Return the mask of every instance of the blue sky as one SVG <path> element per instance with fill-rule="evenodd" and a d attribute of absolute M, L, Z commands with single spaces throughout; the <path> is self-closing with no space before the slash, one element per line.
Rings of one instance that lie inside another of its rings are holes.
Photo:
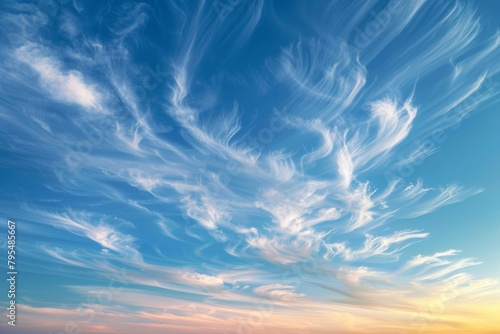
<path fill-rule="evenodd" d="M 17 221 L 19 321 L 15 330 L 3 322 L 0 327 L 5 333 L 61 333 L 71 328 L 90 333 L 208 333 L 330 333 L 332 329 L 339 333 L 494 333 L 500 331 L 498 295 L 499 179 L 499 44 L 498 1 L 237 1 L 98 1 L 48 1 L 6 1 L 1 4 L 0 68 L 1 210 L 5 233 L 8 218 Z M 6 258 L 6 238 L 0 243 Z"/>

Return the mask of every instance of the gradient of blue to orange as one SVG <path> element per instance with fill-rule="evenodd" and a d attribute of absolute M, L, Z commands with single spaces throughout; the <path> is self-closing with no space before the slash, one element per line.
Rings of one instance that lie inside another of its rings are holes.
<path fill-rule="evenodd" d="M 5 1 L 1 2 L 0 96 L 2 264 L 7 256 L 7 218 L 17 222 L 17 327 L 8 326 L 6 316 L 0 324 L 1 333 L 390 333 L 500 333 L 498 238 L 500 234 L 499 76 L 500 64 L 499 3 L 494 1 L 271 1 L 253 0 L 177 1 L 48 1 Z M 8 287 L 2 279 L 0 304 L 6 313 Z"/>

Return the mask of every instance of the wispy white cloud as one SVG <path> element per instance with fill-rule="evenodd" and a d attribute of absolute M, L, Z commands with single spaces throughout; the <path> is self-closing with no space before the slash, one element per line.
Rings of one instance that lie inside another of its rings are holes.
<path fill-rule="evenodd" d="M 29 17 L 38 10 L 35 4 L 9 5 L 16 14 L 6 15 L 2 23 L 12 40 L 1 49 L 6 61 L 0 68 L 0 88 L 12 88 L 0 100 L 0 108 L 7 165 L 35 170 L 41 193 L 62 201 L 42 200 L 36 210 L 26 189 L 5 200 L 7 213 L 29 222 L 33 240 L 44 239 L 25 247 L 31 258 L 61 265 L 60 276 L 94 270 L 97 281 L 125 270 L 127 287 L 101 314 L 103 321 L 88 325 L 89 331 L 132 330 L 194 332 L 201 326 L 214 333 L 244 324 L 257 303 L 272 302 L 274 309 L 264 313 L 268 323 L 258 328 L 264 333 L 329 333 L 335 327 L 346 332 L 397 331 L 413 311 L 426 306 L 451 286 L 457 293 L 441 302 L 450 302 L 450 312 L 439 318 L 439 326 L 462 323 L 452 313 L 469 298 L 491 306 L 487 292 L 497 297 L 496 280 L 478 277 L 466 272 L 481 262 L 453 250 L 418 256 L 413 244 L 428 245 L 434 241 L 416 218 L 480 193 L 482 189 L 447 183 L 440 185 L 419 178 L 421 174 L 384 180 L 384 172 L 424 163 L 424 159 L 439 152 L 440 141 L 420 141 L 461 121 L 472 111 L 499 100 L 494 79 L 498 75 L 499 33 L 485 37 L 471 3 L 389 2 L 380 8 L 394 6 L 379 29 L 361 48 L 356 37 L 377 6 L 371 3 L 320 3 L 303 8 L 291 25 L 288 15 L 261 1 L 205 1 L 190 4 L 174 0 L 159 4 L 107 3 L 91 18 L 83 2 L 75 13 L 76 2 L 61 8 L 52 25 L 29 27 Z M 76 313 L 70 309 L 24 307 L 27 313 L 55 330 L 52 318 L 74 320 Z M 269 45 L 259 41 L 273 23 L 285 38 Z M 80 286 L 72 292 L 96 294 L 100 291 Z M 48 43 L 47 34 L 60 37 L 60 44 Z M 28 205 L 15 206 L 16 198 L 27 199 Z M 124 317 L 134 318 L 122 326 Z"/>
<path fill-rule="evenodd" d="M 64 229 L 74 234 L 88 238 L 103 247 L 113 251 L 128 261 L 135 262 L 142 261 L 142 255 L 134 245 L 136 238 L 130 235 L 122 233 L 114 226 L 107 221 L 110 217 L 96 215 L 88 212 L 81 212 L 69 211 L 63 214 L 45 212 L 36 210 L 36 213 L 45 218 L 45 222 L 50 224 L 60 229 Z M 52 252 L 55 256 L 57 253 Z"/>
<path fill-rule="evenodd" d="M 40 77 L 40 85 L 54 98 L 63 102 L 76 104 L 81 106 L 90 111 L 96 111 L 103 112 L 100 102 L 103 98 L 96 87 L 86 82 L 81 72 L 74 70 L 63 71 L 59 63 L 49 54 L 44 54 L 42 47 L 34 44 L 28 44 L 21 47 L 16 50 L 16 56 L 27 65 L 31 67 Z"/>
<path fill-rule="evenodd" d="M 420 239 L 428 237 L 429 233 L 418 233 L 418 231 L 400 231 L 387 236 L 375 237 L 368 234 L 365 236 L 365 240 L 362 247 L 356 250 L 353 250 L 344 243 L 325 244 L 328 250 L 324 257 L 328 259 L 332 256 L 342 256 L 346 261 L 350 261 L 369 258 L 377 256 L 381 256 L 392 257 L 397 259 L 400 251 L 405 247 L 409 245 L 408 244 L 394 248 L 393 245 L 397 245 L 412 239 Z"/>
<path fill-rule="evenodd" d="M 280 284 L 272 284 L 258 287 L 253 291 L 258 295 L 273 300 L 284 302 L 288 302 L 293 301 L 301 297 L 305 296 L 304 294 L 300 294 L 295 292 L 293 286 L 289 286 Z"/>

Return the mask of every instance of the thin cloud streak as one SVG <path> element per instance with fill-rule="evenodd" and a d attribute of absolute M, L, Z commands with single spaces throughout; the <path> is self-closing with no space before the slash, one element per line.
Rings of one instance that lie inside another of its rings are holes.
<path fill-rule="evenodd" d="M 61 331 L 65 322 L 76 321 L 85 332 L 163 332 L 194 333 L 203 327 L 209 333 L 252 331 L 267 333 L 372 333 L 422 330 L 419 312 L 438 302 L 444 307 L 425 320 L 427 333 L 500 328 L 490 307 L 498 307 L 498 281 L 477 273 L 487 264 L 460 244 L 441 246 L 431 213 L 479 194 L 486 189 L 445 181 L 440 185 L 419 170 L 407 177 L 391 172 L 415 166 L 440 154 L 443 141 L 421 142 L 433 134 L 444 133 L 473 113 L 499 102 L 495 81 L 499 72 L 500 34 L 486 31 L 473 3 L 440 3 L 392 1 L 387 3 L 337 2 L 306 5 L 291 1 L 288 9 L 262 1 L 204 1 L 193 3 L 171 0 L 140 3 L 66 3 L 46 24 L 39 20 L 39 3 L 5 4 L 0 15 L 6 32 L 0 52 L 6 59 L 0 66 L 0 114 L 6 171 L 21 185 L 2 198 L 5 215 L 23 221 L 19 228 L 29 238 L 22 249 L 34 273 L 44 273 L 43 267 L 54 267 L 55 286 L 69 293 L 54 293 L 54 302 L 31 290 L 32 299 L 19 301 L 28 330 Z M 82 321 L 76 302 L 87 294 L 96 297 L 106 284 L 120 283 L 121 289 L 108 304 L 89 299 L 82 305 L 96 314 L 94 321 Z M 429 216 L 429 226 L 421 222 Z"/>

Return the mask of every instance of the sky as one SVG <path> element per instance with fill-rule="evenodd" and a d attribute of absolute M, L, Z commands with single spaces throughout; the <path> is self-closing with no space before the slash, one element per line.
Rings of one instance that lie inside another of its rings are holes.
<path fill-rule="evenodd" d="M 8 324 L 9 286 L 4 278 L 0 283 L 1 332 L 22 334 L 125 333 L 321 334 L 500 333 L 500 288 L 499 284 L 500 190 L 500 111 L 500 3 L 496 1 L 355 1 L 239 0 L 189 1 L 7 0 L 0 3 L 0 216 L 2 276 L 7 278 L 8 220 L 16 222 L 16 327 Z"/>

